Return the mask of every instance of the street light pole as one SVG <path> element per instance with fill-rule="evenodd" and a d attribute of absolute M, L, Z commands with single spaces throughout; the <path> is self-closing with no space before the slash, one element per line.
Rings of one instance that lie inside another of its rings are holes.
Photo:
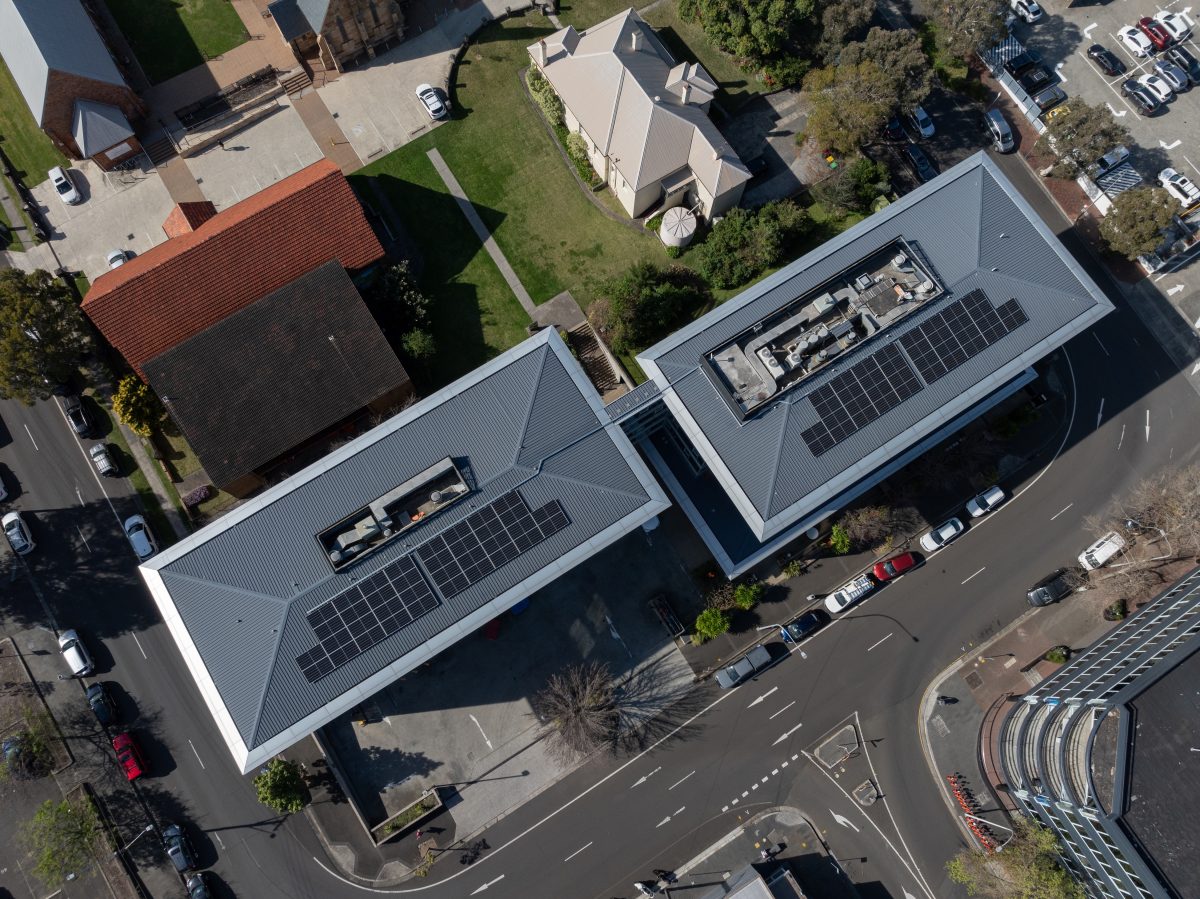
<path fill-rule="evenodd" d="M 148 824 L 128 843 L 123 847 L 113 851 L 109 857 L 115 859 L 127 851 L 142 837 L 156 829 L 155 824 Z M 75 881 L 81 872 L 70 872 L 63 877 L 67 881 Z M 97 863 L 94 859 L 93 861 L 84 867 L 81 871 L 86 871 L 91 867 Z"/>
<path fill-rule="evenodd" d="M 1131 518 L 1126 518 L 1124 522 L 1126 528 L 1131 530 L 1136 527 L 1142 530 L 1152 530 L 1157 531 L 1160 536 L 1167 544 L 1167 553 L 1144 561 L 1149 562 L 1164 560 L 1170 557 L 1174 554 L 1172 545 L 1166 532 L 1162 528 L 1155 526 L 1145 526 L 1140 522 Z M 1136 563 L 1136 561 L 1132 561 L 1115 565 L 1113 567 L 1124 567 Z"/>

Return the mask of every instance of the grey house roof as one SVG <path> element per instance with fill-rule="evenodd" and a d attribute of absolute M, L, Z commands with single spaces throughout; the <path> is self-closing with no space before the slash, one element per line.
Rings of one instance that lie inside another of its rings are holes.
<path fill-rule="evenodd" d="M 118 109 L 110 105 L 83 99 L 75 100 L 72 132 L 76 142 L 83 155 L 89 157 L 108 149 L 133 136 L 134 133 L 125 115 Z"/>
<path fill-rule="evenodd" d="M 52 70 L 116 85 L 125 85 L 124 81 L 91 20 L 78 0 L 0 0 L 0 53 L 13 76 L 36 121 L 42 125 L 48 77 Z"/>
<path fill-rule="evenodd" d="M 1111 304 L 992 161 L 981 152 L 786 267 L 638 356 L 639 364 L 658 385 L 671 412 L 760 540 L 777 534 L 986 396 L 1013 376 L 1112 310 Z M 842 356 L 740 422 L 700 367 L 704 355 L 896 238 L 905 238 L 930 267 L 946 291 L 916 312 Z M 972 356 L 946 376 L 928 384 L 820 456 L 815 456 L 801 434 L 820 420 L 809 395 L 871 353 L 899 339 L 975 289 L 981 289 L 995 307 L 1016 298 L 1029 321 Z"/>
<path fill-rule="evenodd" d="M 312 24 L 307 11 L 308 7 L 316 5 L 327 8 L 328 4 L 327 0 L 321 0 L 317 4 L 305 3 L 303 10 L 296 0 L 274 0 L 268 4 L 268 10 L 286 41 L 290 41 L 300 37 L 307 33 L 319 31 L 324 17 L 324 10 L 314 10 L 319 14 L 316 25 Z"/>
<path fill-rule="evenodd" d="M 611 423 L 590 383 L 553 329 L 547 329 L 148 561 L 140 570 L 240 768 L 249 770 L 353 706 L 666 508 L 669 502 L 619 427 Z M 297 659 L 318 643 L 307 613 L 379 572 L 385 566 L 413 559 L 420 580 L 432 587 L 433 608 L 314 682 L 306 678 Z M 566 520 L 556 532 L 453 595 L 438 587 L 423 554 L 430 541 L 481 508 L 515 490 L 532 509 L 559 501 Z M 373 553 L 334 571 L 315 535 L 448 456 L 463 472 L 472 491 L 460 501 L 411 526 Z"/>

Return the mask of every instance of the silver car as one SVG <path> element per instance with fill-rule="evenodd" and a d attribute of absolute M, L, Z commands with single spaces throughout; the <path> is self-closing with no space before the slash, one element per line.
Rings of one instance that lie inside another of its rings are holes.
<path fill-rule="evenodd" d="M 63 632 L 58 639 L 61 653 L 71 669 L 73 677 L 82 677 L 91 674 L 95 668 L 89 653 L 75 630 L 71 629 Z"/>
<path fill-rule="evenodd" d="M 951 518 L 924 535 L 920 539 L 920 544 L 922 548 L 931 553 L 943 548 L 962 534 L 965 530 L 963 523 L 957 518 Z"/>
<path fill-rule="evenodd" d="M 104 443 L 100 443 L 92 446 L 89 450 L 89 455 L 98 472 L 103 476 L 109 477 L 118 475 L 118 469 L 107 449 Z"/>
<path fill-rule="evenodd" d="M 1182 92 L 1188 90 L 1190 86 L 1190 81 L 1186 72 L 1172 61 L 1160 58 L 1154 62 L 1153 67 L 1156 73 L 1176 92 Z"/>
<path fill-rule="evenodd" d="M 124 527 L 126 535 L 139 560 L 145 561 L 154 555 L 158 550 L 154 537 L 142 515 L 133 515 L 124 522 Z"/>

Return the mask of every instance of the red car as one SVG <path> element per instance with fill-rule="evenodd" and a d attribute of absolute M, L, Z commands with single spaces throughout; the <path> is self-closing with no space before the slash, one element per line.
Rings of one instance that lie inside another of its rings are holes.
<path fill-rule="evenodd" d="M 112 739 L 112 746 L 128 780 L 132 782 L 143 776 L 146 768 L 144 757 L 139 745 L 130 733 L 125 732 L 115 735 Z"/>
<path fill-rule="evenodd" d="M 1150 17 L 1144 17 L 1137 22 L 1137 26 L 1147 37 L 1157 50 L 1162 50 L 1172 44 L 1173 40 L 1170 34 L 1160 22 Z"/>
<path fill-rule="evenodd" d="M 899 576 L 915 567 L 917 563 L 917 558 L 912 552 L 906 552 L 881 561 L 874 566 L 873 573 L 875 578 L 881 582 L 886 582 Z"/>

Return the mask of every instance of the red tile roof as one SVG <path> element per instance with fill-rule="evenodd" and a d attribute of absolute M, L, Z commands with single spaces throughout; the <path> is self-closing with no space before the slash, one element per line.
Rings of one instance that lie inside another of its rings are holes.
<path fill-rule="evenodd" d="M 218 214 L 215 206 L 209 201 L 201 202 L 188 202 L 177 204 L 163 223 L 162 228 L 169 238 L 179 237 L 194 230 L 206 221 Z"/>
<path fill-rule="evenodd" d="M 213 216 L 191 232 L 169 240 L 96 279 L 81 306 L 107 339 L 141 375 L 142 364 L 324 263 L 336 258 L 345 269 L 362 269 L 385 255 L 346 179 L 336 164 L 324 159 Z"/>

